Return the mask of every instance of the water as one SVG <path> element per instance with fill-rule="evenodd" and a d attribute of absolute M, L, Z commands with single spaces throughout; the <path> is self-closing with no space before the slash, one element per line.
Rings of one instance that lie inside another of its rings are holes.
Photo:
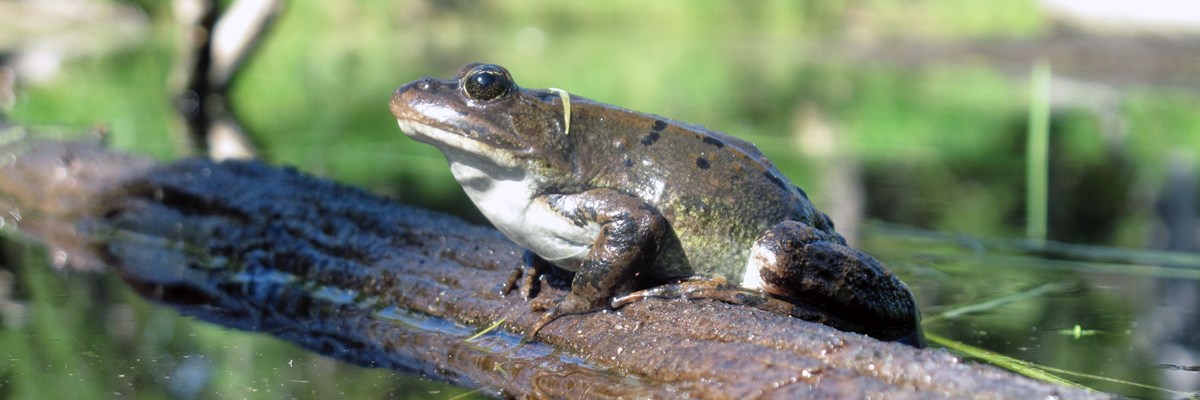
<path fill-rule="evenodd" d="M 880 246 L 879 253 L 904 275 L 924 304 L 925 329 L 956 341 L 1030 362 L 1056 376 L 1097 389 L 1139 397 L 1184 398 L 1200 384 L 1195 369 L 1200 339 L 1195 328 L 1200 257 L 1188 254 L 1050 244 L 1058 251 L 1045 251 L 1041 257 L 1028 254 L 1042 252 L 1027 242 L 1008 240 L 988 240 L 880 226 L 869 228 L 870 246 Z"/>

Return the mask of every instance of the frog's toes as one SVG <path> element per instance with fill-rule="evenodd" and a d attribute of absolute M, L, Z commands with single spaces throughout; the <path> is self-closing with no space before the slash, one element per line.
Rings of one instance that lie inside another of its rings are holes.
<path fill-rule="evenodd" d="M 530 301 L 531 308 L 535 311 L 547 310 L 530 329 L 525 336 L 525 341 L 532 341 L 537 332 L 541 330 L 544 326 L 562 316 L 567 315 L 582 314 L 594 311 L 599 307 L 594 307 L 580 297 L 570 294 L 560 299 L 549 299 L 545 297 L 535 299 Z"/>
<path fill-rule="evenodd" d="M 523 268 L 514 268 L 512 272 L 500 287 L 499 294 L 502 296 L 506 296 L 519 286 L 518 282 L 524 274 Z M 523 289 L 524 295 L 529 291 Z"/>
<path fill-rule="evenodd" d="M 516 268 L 512 272 L 502 285 L 500 289 L 500 295 L 505 296 L 518 288 L 523 299 L 528 300 L 537 295 L 539 280 L 542 276 L 544 272 L 548 271 L 551 267 L 548 262 L 540 258 L 530 251 L 526 250 L 523 256 L 523 261 L 522 265 Z"/>
<path fill-rule="evenodd" d="M 506 296 L 515 290 L 521 295 L 522 299 L 528 300 L 537 295 L 538 274 L 525 267 L 514 270 L 501 286 L 500 293 L 502 296 Z"/>
<path fill-rule="evenodd" d="M 534 341 L 537 333 L 545 326 L 563 314 L 559 312 L 557 307 L 551 306 L 549 310 L 542 314 L 540 318 L 531 326 L 524 336 L 523 341 L 528 342 Z"/>
<path fill-rule="evenodd" d="M 529 304 L 530 308 L 534 311 L 541 311 L 550 310 L 556 307 L 562 300 L 561 298 L 540 297 L 535 299 L 529 300 Z"/>
<path fill-rule="evenodd" d="M 613 298 L 610 304 L 611 308 L 619 308 L 631 303 L 647 298 L 681 298 L 685 299 L 700 298 L 714 298 L 707 293 L 729 290 L 741 290 L 735 286 L 727 283 L 724 279 L 695 276 L 676 282 L 669 283 L 619 296 Z"/>

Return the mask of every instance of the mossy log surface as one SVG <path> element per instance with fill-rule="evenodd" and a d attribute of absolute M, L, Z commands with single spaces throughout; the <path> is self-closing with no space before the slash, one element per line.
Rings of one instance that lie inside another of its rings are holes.
<path fill-rule="evenodd" d="M 400 369 L 505 397 L 764 398 L 1047 398 L 1070 399 L 1104 398 L 1108 395 L 1031 380 L 990 366 L 967 362 L 941 349 L 916 349 L 750 308 L 709 301 L 649 299 L 616 310 L 560 318 L 540 331 L 537 342 L 521 344 L 519 335 L 538 318 L 518 294 L 501 295 L 499 288 L 522 261 L 522 251 L 493 229 L 469 224 L 455 217 L 403 205 L 364 191 L 260 162 L 185 160 L 163 165 L 145 158 L 118 154 L 92 142 L 64 142 L 21 139 L 0 147 L 0 208 L 21 218 L 7 221 L 28 236 L 48 244 L 63 268 L 114 271 L 145 297 L 214 323 L 278 336 L 319 353 L 361 365 Z M 543 283 L 539 296 L 562 296 L 562 284 Z M 499 321 L 497 328 L 475 338 L 474 334 Z"/>

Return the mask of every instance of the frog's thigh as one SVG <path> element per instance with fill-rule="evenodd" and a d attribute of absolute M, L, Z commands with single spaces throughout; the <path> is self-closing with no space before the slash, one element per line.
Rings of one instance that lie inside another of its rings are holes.
<path fill-rule="evenodd" d="M 788 279 L 795 273 L 787 270 L 795 269 L 797 264 L 803 269 L 806 260 L 799 260 L 808 249 L 809 244 L 817 242 L 833 242 L 830 244 L 844 244 L 843 240 L 835 234 L 830 234 L 804 223 L 792 220 L 784 220 L 762 234 L 754 244 L 743 275 L 742 286 L 747 288 L 764 290 L 777 295 L 791 295 L 780 291 L 788 291 L 786 287 L 790 285 Z"/>
<path fill-rule="evenodd" d="M 830 324 L 841 329 L 869 333 L 884 339 L 894 339 L 899 333 L 913 332 L 919 319 L 912 294 L 903 283 L 878 261 L 866 254 L 847 246 L 839 235 L 816 229 L 799 221 L 783 221 L 764 233 L 754 244 L 742 285 L 751 288 L 759 288 L 769 293 L 804 303 L 828 313 L 831 318 Z"/>

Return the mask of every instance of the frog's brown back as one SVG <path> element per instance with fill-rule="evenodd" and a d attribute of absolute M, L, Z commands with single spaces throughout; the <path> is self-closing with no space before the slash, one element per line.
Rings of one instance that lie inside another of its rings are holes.
<path fill-rule="evenodd" d="M 787 180 L 752 143 L 698 126 L 582 99 L 573 102 L 572 132 L 581 132 L 573 141 L 576 169 L 589 172 L 589 186 L 609 187 L 641 198 L 658 209 L 671 223 L 694 269 L 739 279 L 751 244 L 764 231 L 777 223 L 788 219 L 811 223 L 820 216 L 798 189 Z"/>

